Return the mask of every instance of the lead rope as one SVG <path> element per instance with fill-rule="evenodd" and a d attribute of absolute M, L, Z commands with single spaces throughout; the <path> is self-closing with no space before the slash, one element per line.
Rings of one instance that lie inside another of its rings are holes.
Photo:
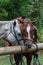
<path fill-rule="evenodd" d="M 34 52 L 33 53 L 33 57 L 34 55 L 33 60 L 33 65 L 41 65 L 38 57 L 39 57 L 37 51 L 38 51 L 38 47 L 36 43 L 35 42 L 36 47 L 36 51 Z"/>
<path fill-rule="evenodd" d="M 38 53 L 35 53 L 34 56 L 33 61 L 33 65 L 41 65 L 38 57 Z"/>
<path fill-rule="evenodd" d="M 22 65 L 23 62 L 23 65 L 25 65 L 24 61 L 23 60 L 22 48 L 22 44 L 21 47 L 21 65 Z"/>
<path fill-rule="evenodd" d="M 9 57 L 11 65 L 16 65 L 16 63 L 13 63 L 13 55 L 11 53 Z"/>

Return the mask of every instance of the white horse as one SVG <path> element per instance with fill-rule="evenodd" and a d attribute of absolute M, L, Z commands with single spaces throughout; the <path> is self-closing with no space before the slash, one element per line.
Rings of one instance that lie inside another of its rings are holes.
<path fill-rule="evenodd" d="M 15 19 L 16 20 L 10 21 L 0 21 L 0 39 L 2 39 L 2 38 L 8 41 L 13 45 L 18 45 L 18 39 L 20 44 L 24 42 L 20 39 L 22 39 L 21 32 L 20 28 L 19 21 Z"/>

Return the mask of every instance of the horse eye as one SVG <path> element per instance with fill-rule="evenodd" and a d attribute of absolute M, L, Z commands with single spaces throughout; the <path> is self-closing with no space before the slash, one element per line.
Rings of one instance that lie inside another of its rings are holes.
<path fill-rule="evenodd" d="M 13 25 L 14 23 L 14 27 L 16 25 L 16 21 L 14 21 Z"/>

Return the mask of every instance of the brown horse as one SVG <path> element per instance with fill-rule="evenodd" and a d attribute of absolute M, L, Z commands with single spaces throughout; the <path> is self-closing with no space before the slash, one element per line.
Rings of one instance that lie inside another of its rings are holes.
<path fill-rule="evenodd" d="M 22 33 L 22 37 L 23 37 L 24 44 L 23 45 L 26 45 L 27 47 L 31 48 L 31 44 L 35 44 L 37 42 L 37 30 L 36 27 L 32 24 L 32 21 L 28 19 L 26 19 L 25 17 L 19 17 L 19 18 L 16 18 L 19 21 L 20 29 Z M 23 53 L 23 56 L 25 56 L 27 60 L 27 65 L 31 65 L 32 55 L 31 53 Z M 18 54 L 14 54 L 14 57 L 16 62 L 16 65 L 19 65 L 19 62 L 17 62 Z M 9 42 L 6 42 L 6 46 L 9 46 L 10 44 Z M 34 22 L 33 22 L 34 23 Z M 11 44 L 12 45 L 12 44 Z M 19 59 L 18 60 L 19 60 Z"/>

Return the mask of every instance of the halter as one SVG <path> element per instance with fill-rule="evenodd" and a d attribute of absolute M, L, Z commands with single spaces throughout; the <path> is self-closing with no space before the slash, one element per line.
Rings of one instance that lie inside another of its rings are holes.
<path fill-rule="evenodd" d="M 18 45 L 20 45 L 20 44 L 19 40 L 20 41 L 24 39 L 20 39 L 18 40 L 15 29 L 14 30 L 14 25 L 13 28 L 15 35 L 16 40 L 18 41 Z"/>
<path fill-rule="evenodd" d="M 22 38 L 20 39 L 17 38 L 17 35 L 13 24 L 13 26 L 14 27 L 10 26 L 10 31 L 16 39 L 18 43 L 18 45 L 20 45 L 20 41 L 23 40 L 22 34 L 21 35 Z M 13 32 L 12 30 L 13 29 Z"/>

